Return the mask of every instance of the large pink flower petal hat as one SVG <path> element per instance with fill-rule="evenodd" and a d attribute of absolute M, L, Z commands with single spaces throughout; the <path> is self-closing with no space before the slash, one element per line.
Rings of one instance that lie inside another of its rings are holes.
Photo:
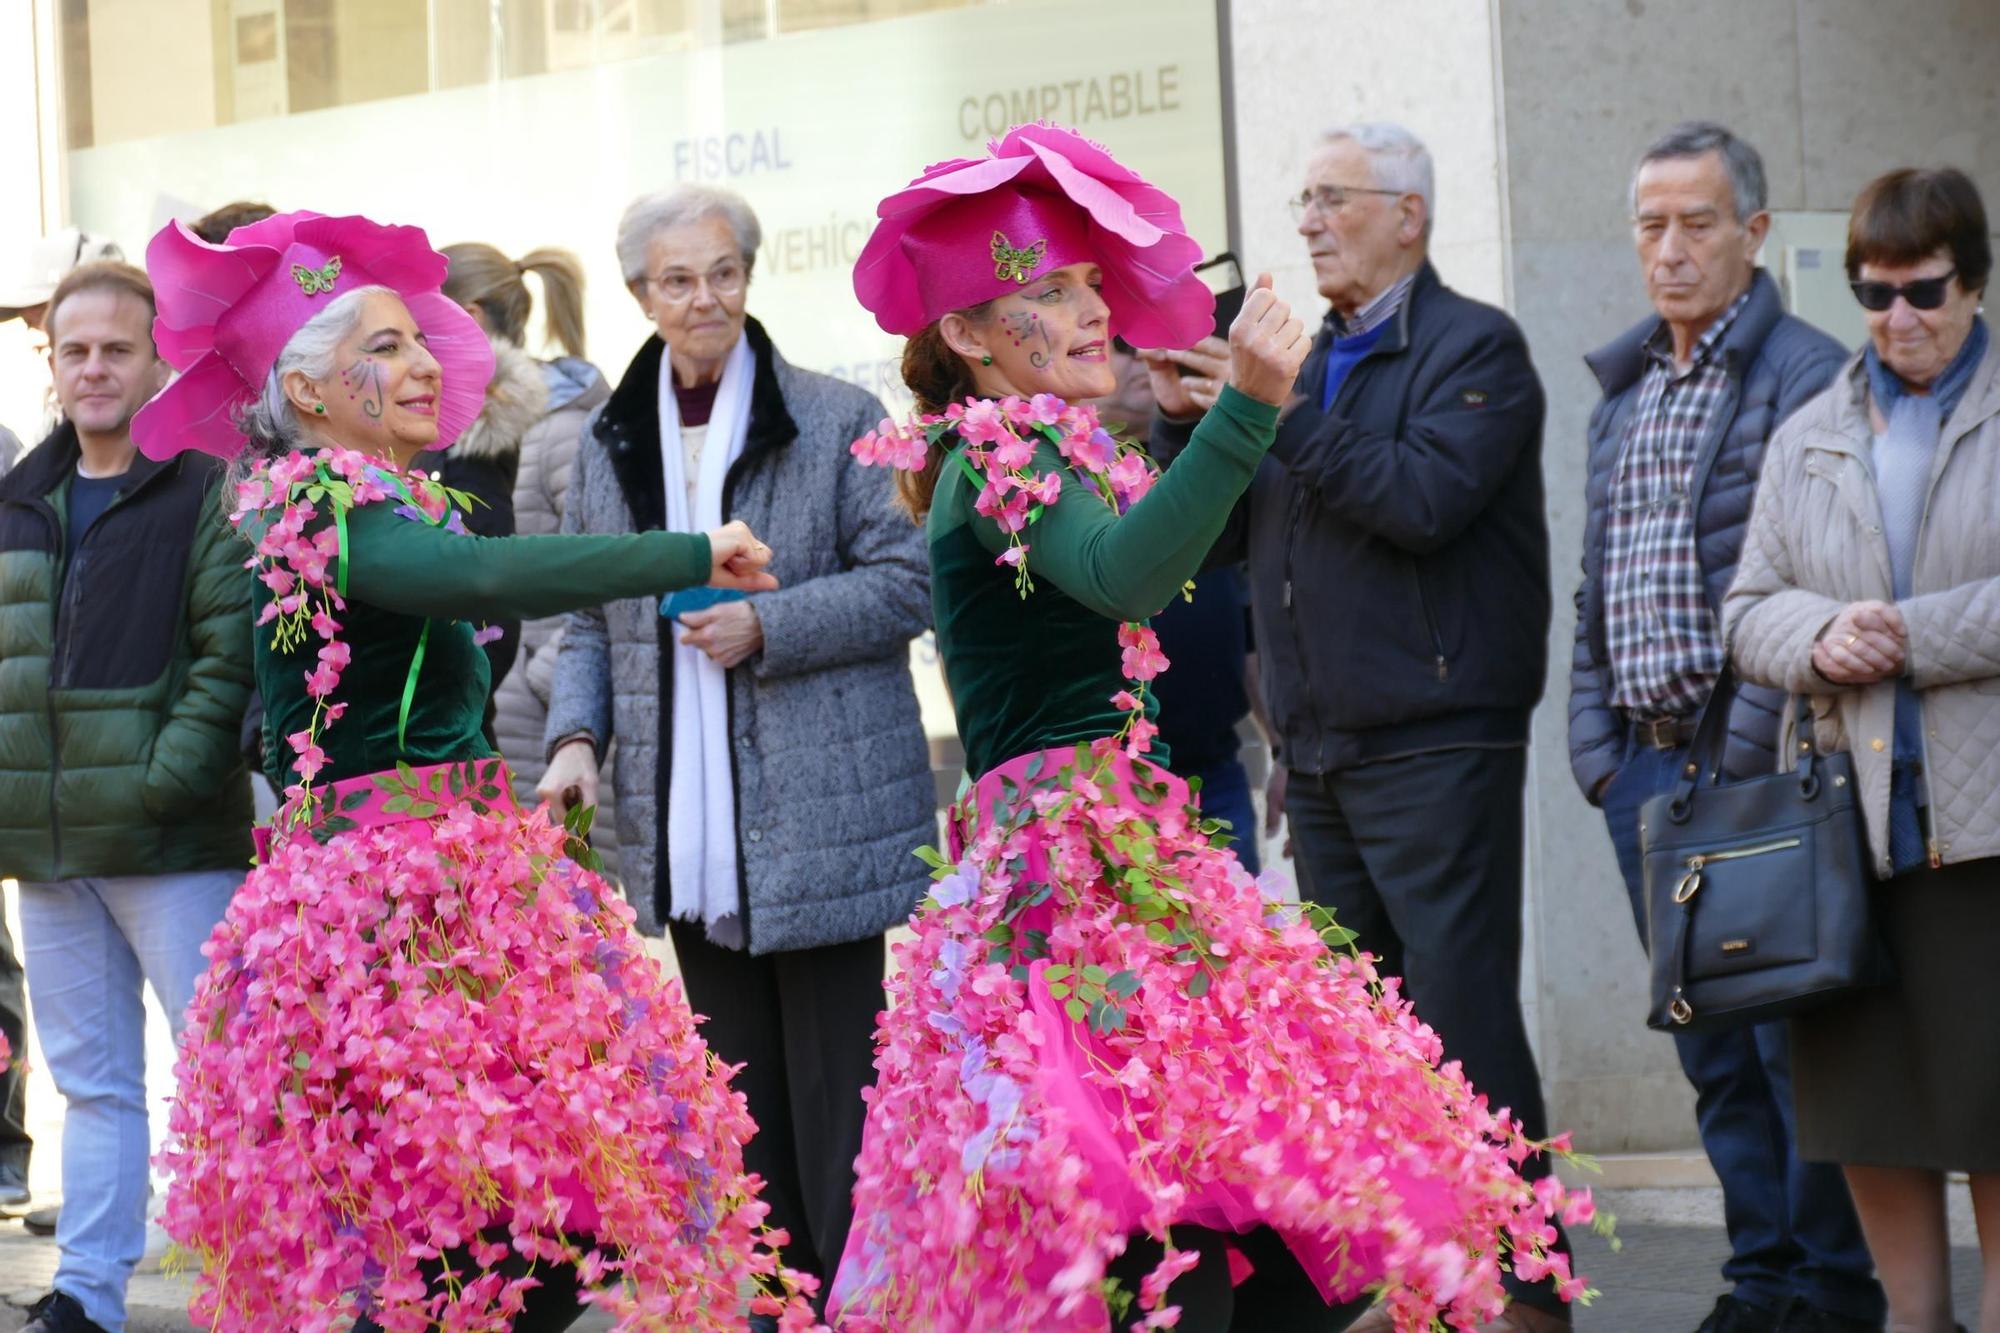
<path fill-rule="evenodd" d="M 1214 296 L 1192 270 L 1203 251 L 1187 233 L 1176 200 L 1115 160 L 1108 150 L 1066 127 L 1039 122 L 1013 127 L 980 159 L 957 159 L 935 165 L 878 205 L 878 223 L 855 266 L 855 294 L 887 333 L 913 336 L 943 315 L 1018 290 L 1044 273 L 1085 261 L 1099 264 L 1113 331 L 1139 346 L 1187 347 L 1212 331 Z"/>
<path fill-rule="evenodd" d="M 230 459 L 244 447 L 236 416 L 259 393 L 291 336 L 340 295 L 364 287 L 386 287 L 401 296 L 442 370 L 436 449 L 448 446 L 478 417 L 495 363 L 491 343 L 467 312 L 440 292 L 449 265 L 420 228 L 379 224 L 362 216 L 335 217 L 297 210 L 235 229 L 220 246 L 204 242 L 176 220 L 160 230 L 147 247 L 147 266 L 156 291 L 155 341 L 161 356 L 181 374 L 137 413 L 132 424 L 133 439 L 148 457 L 161 460 L 191 449 Z"/>

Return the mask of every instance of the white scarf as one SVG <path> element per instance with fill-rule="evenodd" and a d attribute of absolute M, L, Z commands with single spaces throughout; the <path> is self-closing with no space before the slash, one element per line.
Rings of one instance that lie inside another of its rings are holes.
<path fill-rule="evenodd" d="M 726 947 L 744 947 L 729 726 L 727 673 L 698 648 L 678 642 L 682 631 L 677 622 L 673 630 L 672 750 L 667 817 L 671 914 L 675 919 L 703 923 L 711 940 Z M 703 532 L 722 526 L 722 493 L 727 472 L 745 448 L 755 367 L 746 337 L 739 339 L 728 360 L 712 407 L 691 507 L 670 351 L 662 356 L 658 387 L 658 413 L 668 531 Z"/>

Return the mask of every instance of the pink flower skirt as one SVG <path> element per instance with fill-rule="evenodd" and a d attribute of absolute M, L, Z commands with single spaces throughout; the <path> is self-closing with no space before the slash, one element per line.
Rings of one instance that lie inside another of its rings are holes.
<path fill-rule="evenodd" d="M 1196 1256 L 1171 1244 L 1175 1224 L 1235 1232 L 1270 1225 L 1330 1301 L 1379 1286 L 1402 1327 L 1426 1326 L 1435 1313 L 1466 1327 L 1500 1310 L 1505 1266 L 1539 1278 L 1561 1187 L 1525 1185 L 1516 1166 L 1535 1147 L 1470 1089 L 1435 1037 L 1363 957 L 1330 945 L 1313 920 L 1273 904 L 1223 846 L 1178 777 L 1105 744 L 1021 756 L 982 778 L 953 812 L 952 858 L 938 858 L 933 891 L 914 918 L 880 1029 L 850 1238 L 833 1289 L 829 1321 L 841 1330 L 1102 1330 L 1117 1311 L 1120 1327 L 1164 1327 L 1174 1316 L 1161 1295 Z M 1167 1241 L 1167 1257 L 1137 1292 L 1105 1295 L 1106 1264 L 1139 1231 Z"/>
<path fill-rule="evenodd" d="M 504 1330 L 531 1280 L 485 1272 L 512 1251 L 538 1263 L 577 1265 L 589 1300 L 621 1317 L 620 1328 L 737 1329 L 752 1285 L 782 1294 L 788 1284 L 762 1234 L 758 1182 L 743 1171 L 741 1146 L 755 1130 L 739 1095 L 701 1041 L 680 990 L 643 951 L 627 908 L 601 880 L 566 857 L 563 830 L 513 805 L 504 766 L 487 761 L 359 778 L 330 789 L 324 821 L 273 843 L 205 947 L 210 964 L 187 1016 L 164 1166 L 173 1176 L 164 1225 L 202 1267 L 191 1312 L 202 1325 L 223 1330 L 333 1330 L 366 1313 L 388 1330 Z M 421 1262 L 467 1246 L 473 1265 L 433 1287 L 418 1275 Z M 792 1328 L 810 1320 L 802 1301 L 766 1298 Z"/>

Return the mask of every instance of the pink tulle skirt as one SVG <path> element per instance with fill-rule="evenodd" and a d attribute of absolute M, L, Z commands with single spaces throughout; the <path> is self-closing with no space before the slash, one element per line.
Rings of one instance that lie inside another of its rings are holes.
<path fill-rule="evenodd" d="M 367 1313 L 387 1329 L 506 1330 L 529 1281 L 492 1272 L 508 1254 L 579 1267 L 587 1298 L 621 1316 L 620 1328 L 740 1329 L 745 1293 L 758 1283 L 782 1289 L 741 1147 L 755 1130 L 739 1095 L 703 1045 L 679 988 L 643 950 L 624 903 L 566 854 L 564 830 L 514 806 L 504 766 L 488 761 L 374 775 L 331 787 L 321 820 L 269 845 L 205 948 L 209 962 L 184 1028 L 165 1167 L 173 1174 L 164 1225 L 201 1264 L 192 1313 L 205 1327 L 244 1331 L 344 1329 L 350 1316 Z M 418 1266 L 456 1250 L 454 1279 L 427 1283 Z M 795 1299 L 786 1324 L 811 1322 Z"/>
<path fill-rule="evenodd" d="M 1548 1239 L 1546 1207 L 1514 1169 L 1530 1147 L 1474 1095 L 1428 1030 L 1361 956 L 1330 947 L 1313 922 L 1271 903 L 1206 824 L 1181 779 L 1103 743 L 1019 757 L 981 779 L 953 812 L 952 852 L 913 923 L 881 1028 L 850 1238 L 833 1289 L 829 1319 L 839 1330 L 1101 1330 L 1108 1324 L 1105 1266 L 1140 1231 L 1168 1241 L 1167 1258 L 1140 1291 L 1110 1298 L 1140 1328 L 1163 1322 L 1161 1291 L 1194 1257 L 1172 1248 L 1171 1227 L 1192 1224 L 1232 1233 L 1272 1226 L 1329 1301 L 1378 1285 L 1406 1327 L 1439 1313 L 1467 1325 L 1498 1310 L 1505 1246 L 1532 1257 Z"/>

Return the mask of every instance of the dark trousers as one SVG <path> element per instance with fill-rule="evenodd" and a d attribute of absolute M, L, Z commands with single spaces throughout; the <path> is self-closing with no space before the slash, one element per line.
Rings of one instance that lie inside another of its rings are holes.
<path fill-rule="evenodd" d="M 26 1176 L 33 1144 L 26 1127 L 26 1078 L 27 1038 L 24 972 L 9 929 L 0 921 L 0 1032 L 4 1032 L 11 1052 L 6 1070 L 0 1073 L 0 1164 L 16 1166 Z"/>
<path fill-rule="evenodd" d="M 1367 1296 L 1329 1307 L 1279 1236 L 1264 1226 L 1242 1235 L 1228 1235 L 1201 1227 L 1177 1226 L 1172 1229 L 1176 1246 L 1197 1251 L 1201 1262 L 1169 1286 L 1164 1303 L 1182 1308 L 1177 1333 L 1339 1333 L 1370 1307 L 1373 1298 Z M 1126 1249 L 1106 1269 L 1136 1300 L 1142 1280 L 1161 1261 L 1163 1245 L 1142 1233 L 1130 1238 Z M 1232 1245 L 1248 1259 L 1254 1271 L 1239 1285 L 1233 1283 L 1227 1252 Z M 1140 1316 L 1135 1304 L 1131 1321 Z"/>
<path fill-rule="evenodd" d="M 789 1232 L 785 1263 L 822 1278 L 822 1300 L 839 1263 L 852 1217 L 852 1194 L 865 1114 L 862 1090 L 874 1083 L 873 1048 L 876 1018 L 882 1007 L 886 948 L 882 936 L 837 945 L 756 955 L 715 945 L 700 924 L 671 920 L 669 927 L 690 1006 L 708 1019 L 699 1030 L 710 1049 L 724 1062 L 744 1065 L 734 1079 L 758 1128 L 744 1152 L 746 1168 L 764 1178 L 763 1199 L 771 1206 L 766 1225 Z"/>
<path fill-rule="evenodd" d="M 1721 1270 L 1740 1298 L 1777 1311 L 1798 1297 L 1815 1307 L 1868 1323 L 1885 1318 L 1886 1306 L 1841 1173 L 1834 1165 L 1801 1163 L 1794 1151 L 1794 1114 L 1785 1024 L 1773 1022 L 1731 1029 L 1673 1034 L 1681 1066 L 1696 1092 L 1697 1125 L 1704 1149 L 1721 1183 L 1732 1254 Z M 1646 800 L 1671 788 L 1686 760 L 1686 749 L 1660 750 L 1634 740 L 1624 762 L 1602 793 L 1601 802 L 1642 942 L 1647 938 L 1637 814 Z"/>
<path fill-rule="evenodd" d="M 1240 760 L 1233 757 L 1222 762 L 1185 769 L 1174 765 L 1174 771 L 1187 778 L 1201 778 L 1200 804 L 1205 817 L 1227 821 L 1235 841 L 1230 847 L 1243 867 L 1254 877 L 1260 870 L 1259 839 L 1260 829 L 1246 770 Z"/>
<path fill-rule="evenodd" d="M 527 1290 L 523 1310 L 509 1325 L 510 1333 L 558 1333 L 569 1328 L 584 1312 L 576 1268 L 566 1264 L 534 1264 L 534 1272 L 540 1284 Z M 466 1248 L 447 1251 L 443 1259 L 430 1260 L 420 1265 L 420 1275 L 434 1293 L 441 1283 L 446 1259 L 460 1280 L 476 1271 Z M 528 1274 L 530 1261 L 511 1251 L 496 1269 L 511 1279 Z M 351 1333 L 382 1333 L 381 1326 L 368 1317 L 358 1318 Z M 487 1234 L 487 1240 L 505 1241 L 508 1234 L 502 1229 Z"/>
<path fill-rule="evenodd" d="M 1288 777 L 1287 810 L 1302 896 L 1331 909 L 1338 923 L 1357 933 L 1357 946 L 1377 956 L 1381 973 L 1400 976 L 1417 1016 L 1439 1033 L 1447 1059 L 1458 1059 L 1468 1080 L 1495 1108 L 1508 1107 L 1531 1139 L 1548 1135 L 1543 1093 L 1521 1010 L 1519 991 L 1522 938 L 1522 810 L 1526 749 L 1456 748 L 1377 762 L 1322 775 L 1293 772 Z M 1555 1311 L 1564 1308 L 1548 1286 L 1513 1288 L 1515 1299 Z M 1548 1172 L 1547 1159 L 1531 1158 L 1521 1170 L 1530 1179 Z"/>

